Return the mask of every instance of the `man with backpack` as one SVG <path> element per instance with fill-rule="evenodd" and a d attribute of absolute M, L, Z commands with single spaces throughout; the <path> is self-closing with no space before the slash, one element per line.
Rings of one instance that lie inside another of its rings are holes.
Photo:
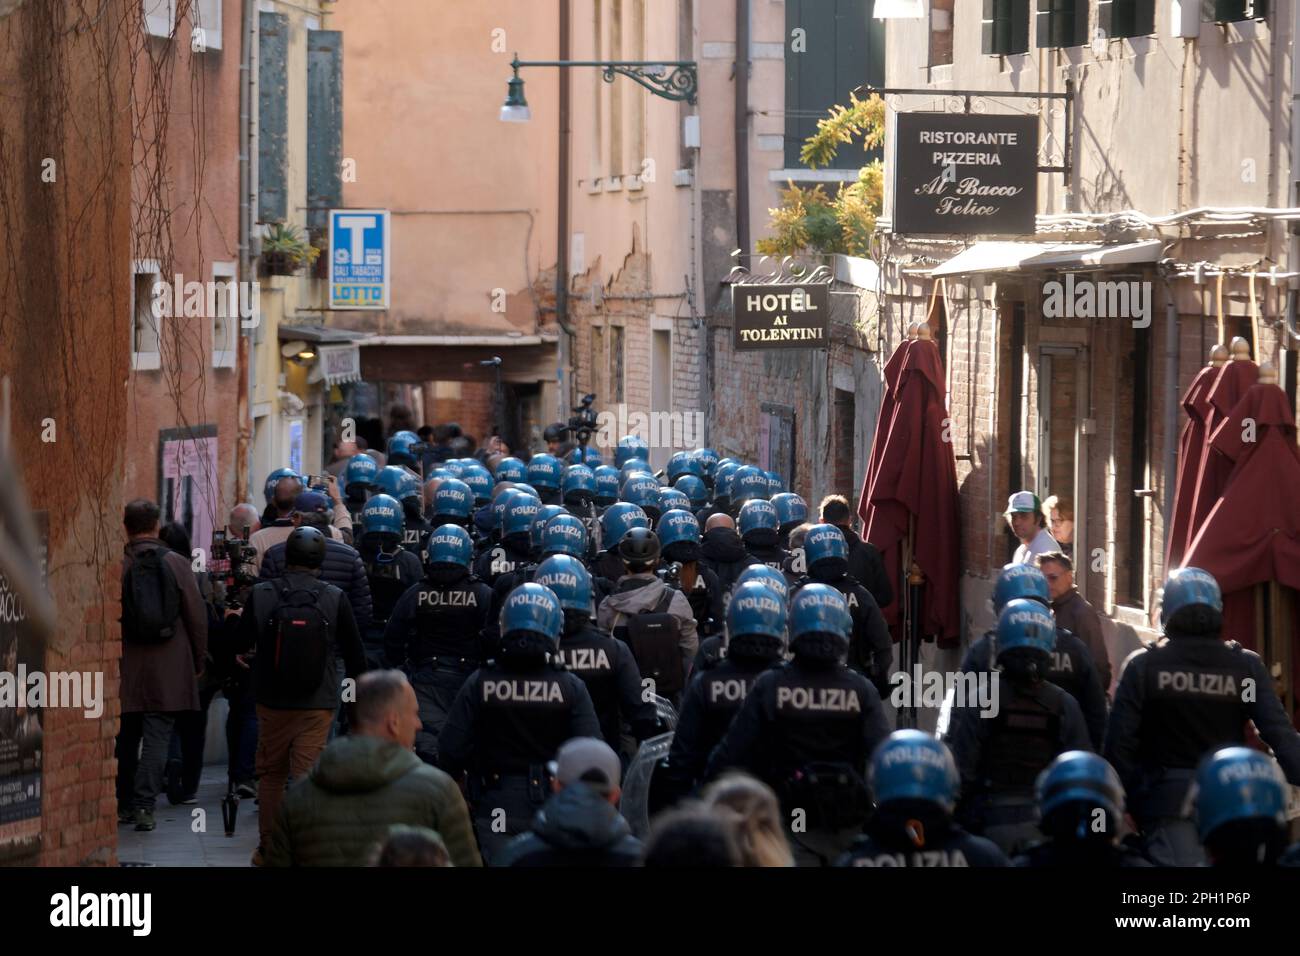
<path fill-rule="evenodd" d="M 605 598 L 598 611 L 598 626 L 630 645 L 642 676 L 654 681 L 654 693 L 675 702 L 685 687 L 699 644 L 696 621 L 687 597 L 658 578 L 655 571 L 660 555 L 660 543 L 657 535 L 647 528 L 633 527 L 621 539 L 616 550 L 627 572 L 619 580 L 614 592 Z"/>
<path fill-rule="evenodd" d="M 151 500 L 135 499 L 125 507 L 124 524 L 128 538 L 123 565 L 122 590 L 121 728 L 117 740 L 117 791 L 119 823 L 134 822 L 136 831 L 151 831 L 156 827 L 153 812 L 157 795 L 162 791 L 169 743 L 178 713 L 199 710 L 198 679 L 207 650 L 207 613 L 188 559 L 170 550 L 158 537 L 160 510 Z"/>
<path fill-rule="evenodd" d="M 253 648 L 253 677 L 260 731 L 256 763 L 259 780 L 259 846 L 253 857 L 254 866 L 262 863 L 263 847 L 267 848 L 288 777 L 301 779 L 324 748 L 340 699 L 341 683 L 335 660 L 342 657 L 347 678 L 356 678 L 365 668 L 364 650 L 350 603 L 340 589 L 319 579 L 326 550 L 326 537 L 316 528 L 298 527 L 285 542 L 285 571 L 281 578 L 255 585 L 244 610 L 236 645 L 246 652 Z"/>

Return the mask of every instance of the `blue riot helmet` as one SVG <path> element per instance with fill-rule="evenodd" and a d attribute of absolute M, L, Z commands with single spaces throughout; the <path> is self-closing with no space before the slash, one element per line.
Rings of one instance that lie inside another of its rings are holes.
<path fill-rule="evenodd" d="M 620 496 L 623 501 L 636 505 L 643 510 L 652 521 L 660 514 L 659 504 L 659 495 L 660 485 L 654 477 L 649 475 L 633 474 L 623 483 Z"/>
<path fill-rule="evenodd" d="M 526 481 L 537 488 L 549 491 L 560 490 L 562 466 L 558 458 L 549 454 L 534 454 L 528 462 Z"/>
<path fill-rule="evenodd" d="M 593 587 L 591 575 L 581 561 L 567 554 L 557 554 L 548 557 L 536 567 L 533 577 L 534 582 L 552 590 L 556 596 L 562 609 L 588 615 L 593 612 Z"/>
<path fill-rule="evenodd" d="M 374 485 L 379 469 L 378 463 L 367 454 L 356 454 L 349 459 L 344 472 L 344 493 L 350 493 L 355 489 L 367 490 Z"/>
<path fill-rule="evenodd" d="M 590 445 L 585 448 L 583 465 L 584 464 L 593 469 L 605 463 L 602 453 L 595 447 Z"/>
<path fill-rule="evenodd" d="M 788 492 L 776 494 L 770 499 L 772 505 L 776 510 L 779 526 L 782 530 L 799 525 L 807 520 L 808 512 L 807 504 L 800 495 Z"/>
<path fill-rule="evenodd" d="M 513 489 L 540 498 L 541 496 L 537 488 L 526 482 L 515 483 L 514 488 Z"/>
<path fill-rule="evenodd" d="M 454 473 L 444 465 L 440 465 L 429 470 L 424 476 L 427 485 L 428 481 L 436 479 L 441 480 L 452 478 L 458 478 L 457 474 Z"/>
<path fill-rule="evenodd" d="M 407 465 L 414 466 L 418 463 L 412 447 L 421 443 L 417 433 L 406 430 L 395 432 L 389 439 L 387 445 L 387 460 L 390 465 Z"/>
<path fill-rule="evenodd" d="M 596 486 L 594 501 L 598 506 L 608 506 L 617 500 L 619 491 L 619 471 L 612 466 L 606 465 L 600 465 L 594 469 L 594 474 Z"/>
<path fill-rule="evenodd" d="M 448 478 L 441 481 L 433 495 L 432 504 L 432 513 L 436 524 L 454 523 L 459 524 L 467 524 L 472 516 L 475 495 L 468 484 L 456 478 Z"/>
<path fill-rule="evenodd" d="M 685 474 L 678 478 L 674 484 L 674 488 L 684 493 L 690 502 L 692 508 L 701 508 L 707 503 L 709 496 L 708 488 L 703 480 L 695 475 Z"/>
<path fill-rule="evenodd" d="M 1107 818 L 1101 833 L 1109 843 L 1118 838 L 1124 807 L 1124 790 L 1117 773 L 1105 759 L 1088 751 L 1073 750 L 1060 754 L 1040 774 L 1036 783 L 1036 793 L 1042 829 L 1049 834 L 1073 839 L 1086 838 L 1096 832 L 1091 819 L 1094 810 L 1102 808 Z"/>
<path fill-rule="evenodd" d="M 547 638 L 553 648 L 557 644 L 563 629 L 563 613 L 557 596 L 548 588 L 537 583 L 529 582 L 514 588 L 505 599 L 499 617 L 499 631 L 507 639 L 521 632 L 539 634 Z"/>
<path fill-rule="evenodd" d="M 498 463 L 493 476 L 496 481 L 522 482 L 526 480 L 527 467 L 523 461 L 516 457 L 503 457 Z"/>
<path fill-rule="evenodd" d="M 735 585 L 726 612 L 726 645 L 728 655 L 766 658 L 774 660 L 784 651 L 787 620 L 786 597 L 763 582 L 751 581 Z"/>
<path fill-rule="evenodd" d="M 626 461 L 619 469 L 619 479 L 620 487 L 625 484 L 628 478 L 635 474 L 642 474 L 649 475 L 653 477 L 653 473 L 644 459 L 636 458 Z"/>
<path fill-rule="evenodd" d="M 515 490 L 502 512 L 501 534 L 503 538 L 514 534 L 530 534 L 533 522 L 543 507 L 540 498 Z"/>
<path fill-rule="evenodd" d="M 1054 650 L 1056 641 L 1055 622 L 1051 611 L 1037 600 L 1019 599 L 1010 600 L 1000 613 L 996 629 L 997 655 L 999 663 L 1009 652 L 1023 650 L 1030 651 L 1046 656 Z"/>
<path fill-rule="evenodd" d="M 675 483 L 677 479 L 685 475 L 691 475 L 703 479 L 705 475 L 704 466 L 692 453 L 683 451 L 674 454 L 669 460 L 666 470 L 666 474 L 670 483 Z"/>
<path fill-rule="evenodd" d="M 543 505 L 538 511 L 530 528 L 530 543 L 533 549 L 539 552 L 543 545 L 543 532 L 548 521 L 555 516 L 567 513 L 564 508 L 557 505 Z"/>
<path fill-rule="evenodd" d="M 703 473 L 702 477 L 707 480 L 711 480 L 719 461 L 718 453 L 714 450 L 709 448 L 699 448 L 692 452 L 692 457 L 699 461 L 703 469 Z"/>
<path fill-rule="evenodd" d="M 459 478 L 469 486 L 473 493 L 476 506 L 481 506 L 488 503 L 491 499 L 491 494 L 494 482 L 487 468 L 477 463 L 473 466 L 462 467 Z"/>
<path fill-rule="evenodd" d="M 815 525 L 808 530 L 804 538 L 803 547 L 806 565 L 811 573 L 814 566 L 826 562 L 826 569 L 834 574 L 847 570 L 848 562 L 848 543 L 842 531 L 835 525 L 823 523 Z"/>
<path fill-rule="evenodd" d="M 451 477 L 463 478 L 464 464 L 457 459 L 450 459 L 441 463 L 440 468 L 444 469 L 449 473 Z"/>
<path fill-rule="evenodd" d="M 660 513 L 675 509 L 691 510 L 691 503 L 689 497 L 681 491 L 674 487 L 661 487 L 658 492 L 658 506 Z"/>
<path fill-rule="evenodd" d="M 881 806 L 904 800 L 932 804 L 951 816 L 955 808 L 961 780 L 953 756 L 945 744 L 923 731 L 912 729 L 894 731 L 877 747 L 872 757 L 869 772 L 869 783 L 876 805 Z"/>
<path fill-rule="evenodd" d="M 699 542 L 700 538 L 700 525 L 694 514 L 685 509 L 675 508 L 664 512 L 658 521 L 657 528 L 661 546 L 666 551 L 671 545 L 685 541 Z"/>
<path fill-rule="evenodd" d="M 732 492 L 732 478 L 740 466 L 731 461 L 724 463 L 719 463 L 713 477 L 714 485 L 714 498 L 729 500 Z"/>
<path fill-rule="evenodd" d="M 635 459 L 648 460 L 649 448 L 648 444 L 640 438 L 635 436 L 626 436 L 619 441 L 615 450 L 615 466 L 621 469 L 629 460 Z"/>
<path fill-rule="evenodd" d="M 1209 841 L 1218 829 L 1225 825 L 1247 820 L 1271 821 L 1280 831 L 1287 823 L 1286 813 L 1288 790 L 1287 783 L 1276 763 L 1264 753 L 1242 746 L 1234 746 L 1220 749 L 1205 757 L 1197 770 L 1194 786 L 1188 798 L 1195 810 L 1198 833 L 1203 843 Z"/>
<path fill-rule="evenodd" d="M 492 528 L 504 535 L 504 517 L 506 509 L 513 498 L 524 493 L 514 488 L 508 488 L 496 495 L 492 500 L 490 511 Z"/>
<path fill-rule="evenodd" d="M 1008 564 L 1003 567 L 996 579 L 993 594 L 994 612 L 1000 615 L 1008 602 L 1014 599 L 1026 599 L 1039 601 L 1045 606 L 1050 606 L 1050 596 L 1046 578 L 1037 566 L 1025 564 Z"/>
<path fill-rule="evenodd" d="M 269 474 L 264 484 L 264 496 L 267 504 L 270 505 L 274 497 L 275 485 L 283 478 L 295 478 L 299 480 L 305 488 L 305 483 L 299 475 L 291 469 L 287 468 L 281 468 L 275 470 Z"/>
<path fill-rule="evenodd" d="M 422 504 L 422 490 L 419 478 L 405 471 L 398 485 L 398 494 L 394 496 L 400 501 L 405 501 L 409 499 L 415 499 L 418 504 Z"/>
<path fill-rule="evenodd" d="M 1206 571 L 1192 566 L 1174 570 L 1165 580 L 1160 615 L 1161 631 L 1198 635 L 1218 632 L 1222 624 L 1223 601 L 1220 588 L 1216 579 Z"/>
<path fill-rule="evenodd" d="M 747 536 L 756 531 L 767 530 L 773 532 L 777 532 L 780 522 L 775 508 L 769 501 L 758 499 L 751 499 L 741 506 L 738 517 L 738 531 L 742 538 Z"/>
<path fill-rule="evenodd" d="M 626 533 L 634 527 L 650 528 L 649 518 L 641 508 L 634 504 L 623 502 L 616 502 L 608 507 L 601 517 L 602 547 L 607 550 L 613 549 Z"/>
<path fill-rule="evenodd" d="M 564 470 L 561 482 L 562 499 L 568 504 L 580 506 L 590 503 L 596 497 L 597 485 L 596 477 L 591 469 L 584 465 L 571 465 Z"/>
<path fill-rule="evenodd" d="M 553 516 L 547 521 L 542 532 L 542 555 L 565 554 L 581 559 L 586 556 L 588 545 L 588 536 L 586 528 L 581 519 L 566 513 Z"/>
<path fill-rule="evenodd" d="M 361 520 L 366 533 L 385 533 L 401 535 L 405 524 L 403 509 L 397 499 L 387 494 L 381 493 L 373 496 L 367 501 L 361 512 Z"/>
<path fill-rule="evenodd" d="M 821 650 L 826 638 L 830 638 L 835 657 L 842 660 L 848 650 L 853 626 L 850 611 L 843 595 L 831 585 L 811 583 L 801 587 L 790 600 L 790 644 L 796 653 Z"/>
<path fill-rule="evenodd" d="M 786 493 L 788 490 L 784 480 L 779 473 L 772 471 L 766 471 L 765 476 L 767 479 L 769 496 L 779 494 Z"/>
<path fill-rule="evenodd" d="M 743 466 L 732 475 L 730 499 L 733 506 L 739 506 L 750 500 L 760 499 L 765 500 L 769 497 L 768 483 L 766 475 L 763 471 L 755 466 Z"/>
<path fill-rule="evenodd" d="M 789 585 L 784 575 L 779 571 L 765 564 L 754 564 L 745 568 L 737 578 L 735 586 L 753 582 L 764 584 L 778 593 L 784 598 L 789 598 Z"/>
<path fill-rule="evenodd" d="M 375 479 L 375 484 L 381 493 L 388 495 L 400 501 L 403 496 L 403 492 L 409 474 L 404 468 L 390 465 L 378 470 Z"/>
<path fill-rule="evenodd" d="M 426 562 L 429 566 L 442 565 L 453 565 L 469 569 L 473 556 L 473 543 L 469 534 L 463 527 L 453 524 L 444 524 L 434 529 L 428 539 L 426 546 Z"/>

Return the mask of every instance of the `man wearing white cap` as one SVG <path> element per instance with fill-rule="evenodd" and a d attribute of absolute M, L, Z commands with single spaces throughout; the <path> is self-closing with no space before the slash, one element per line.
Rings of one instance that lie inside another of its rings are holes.
<path fill-rule="evenodd" d="M 569 739 L 559 750 L 555 760 L 548 765 L 554 794 L 537 813 L 530 831 L 515 838 L 507 847 L 498 865 L 521 867 L 544 866 L 591 867 L 626 867 L 639 865 L 642 847 L 617 809 L 620 797 L 621 765 L 618 756 L 604 741 L 589 736 Z"/>
<path fill-rule="evenodd" d="M 1046 527 L 1046 518 L 1038 495 L 1026 490 L 1016 492 L 1009 497 L 1007 509 L 1005 514 L 1009 527 L 1021 543 L 1014 554 L 1013 563 L 1022 564 L 1033 564 L 1036 555 L 1059 551 L 1060 547 Z"/>

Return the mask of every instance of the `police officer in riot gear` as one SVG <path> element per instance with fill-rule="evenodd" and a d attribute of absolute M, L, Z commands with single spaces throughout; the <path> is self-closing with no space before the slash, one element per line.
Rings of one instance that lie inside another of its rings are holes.
<path fill-rule="evenodd" d="M 620 469 L 629 461 L 634 459 L 647 460 L 649 453 L 649 446 L 644 440 L 636 436 L 626 436 L 618 441 L 615 451 L 615 467 Z"/>
<path fill-rule="evenodd" d="M 388 466 L 379 471 L 376 477 L 376 483 L 382 492 L 399 501 L 404 517 L 404 529 L 401 545 L 418 558 L 424 551 L 424 544 L 432 527 L 423 515 L 422 489 L 418 479 L 403 468 Z"/>
<path fill-rule="evenodd" d="M 494 474 L 494 478 L 496 482 L 506 481 L 516 483 L 527 481 L 527 467 L 523 461 L 516 457 L 508 456 L 498 461 Z"/>
<path fill-rule="evenodd" d="M 733 517 L 738 517 L 739 511 L 749 500 L 765 500 L 769 499 L 768 482 L 765 472 L 753 465 L 746 465 L 737 469 L 733 475 L 731 483 L 730 508 Z"/>
<path fill-rule="evenodd" d="M 890 693 L 889 674 L 893 652 L 892 638 L 878 606 L 870 591 L 848 575 L 848 544 L 839 528 L 829 523 L 812 526 L 804 537 L 803 548 L 808 575 L 794 584 L 795 591 L 811 582 L 827 584 L 839 591 L 844 597 L 853 619 L 853 633 L 848 662 L 871 680 L 883 698 Z"/>
<path fill-rule="evenodd" d="M 806 502 L 800 495 L 787 492 L 783 492 L 773 495 L 770 501 L 776 511 L 778 519 L 778 546 L 789 551 L 789 533 L 807 520 L 808 510 Z"/>
<path fill-rule="evenodd" d="M 695 618 L 701 641 L 721 631 L 723 624 L 724 603 L 722 590 L 716 575 L 700 561 L 702 555 L 698 522 L 688 509 L 669 509 L 660 517 L 657 528 L 661 549 L 661 577 L 672 581 L 686 596 Z"/>
<path fill-rule="evenodd" d="M 706 485 L 711 489 L 713 482 L 713 477 L 720 460 L 718 453 L 714 449 L 701 447 L 694 450 L 690 455 L 702 465 L 702 472 L 700 476 Z"/>
<path fill-rule="evenodd" d="M 636 505 L 647 515 L 653 527 L 660 515 L 659 500 L 659 483 L 652 475 L 636 473 L 631 475 L 623 482 L 620 496 L 621 500 Z"/>
<path fill-rule="evenodd" d="M 561 504 L 561 483 L 562 465 L 559 459 L 552 455 L 543 453 L 532 456 L 528 463 L 526 482 L 535 488 L 543 504 Z"/>
<path fill-rule="evenodd" d="M 614 584 L 625 574 L 625 568 L 617 550 L 620 541 L 633 527 L 650 528 L 649 518 L 641 508 L 628 502 L 616 502 L 607 508 L 600 518 L 601 550 L 595 558 L 591 567 L 592 573 Z"/>
<path fill-rule="evenodd" d="M 588 538 L 593 540 L 597 535 L 598 512 L 595 502 L 598 490 L 596 477 L 591 468 L 584 465 L 576 465 L 566 468 L 561 480 L 561 494 L 564 508 L 570 514 L 580 519 L 586 527 Z"/>
<path fill-rule="evenodd" d="M 561 505 L 543 505 L 536 514 L 530 527 L 530 550 L 531 560 L 529 570 L 541 561 L 544 542 L 544 528 L 551 518 L 569 514 Z"/>
<path fill-rule="evenodd" d="M 659 487 L 658 494 L 658 506 L 660 515 L 670 510 L 677 509 L 692 512 L 690 500 L 686 494 L 673 487 Z"/>
<path fill-rule="evenodd" d="M 601 728 L 585 685 L 578 676 L 550 662 L 563 630 L 563 613 L 556 595 L 542 585 L 528 582 L 511 593 L 501 611 L 499 627 L 502 634 L 497 657 L 472 674 L 459 691 L 439 740 L 438 766 L 455 777 L 468 772 L 468 789 L 475 826 L 485 863 L 491 866 L 512 837 L 525 831 L 551 790 L 545 768 L 563 742 L 574 737 L 601 737 Z"/>
<path fill-rule="evenodd" d="M 1007 856 L 990 840 L 967 833 L 952 818 L 961 781 L 951 753 L 942 742 L 919 730 L 907 729 L 894 732 L 876 750 L 871 761 L 869 785 L 877 808 L 865 830 L 836 865 L 862 867 L 1009 867 Z"/>
<path fill-rule="evenodd" d="M 705 507 L 709 500 L 709 491 L 702 478 L 690 474 L 680 476 L 672 486 L 687 496 L 692 513 L 696 513 Z"/>
<path fill-rule="evenodd" d="M 783 601 L 788 601 L 790 594 L 790 587 L 783 575 L 764 564 L 755 564 L 746 567 L 737 579 L 731 593 L 723 596 L 722 606 L 725 611 L 731 595 L 740 587 L 750 582 L 757 582 L 766 585 L 779 594 Z M 698 670 L 707 670 L 713 668 L 725 658 L 724 634 L 716 633 L 700 641 L 701 642 L 695 665 Z"/>
<path fill-rule="evenodd" d="M 475 576 L 493 586 L 500 575 L 512 572 L 517 568 L 531 563 L 531 525 L 543 505 L 539 499 L 526 493 L 512 489 L 501 494 L 494 503 L 494 514 L 499 515 L 499 544 L 482 551 L 475 560 L 474 567 Z"/>
<path fill-rule="evenodd" d="M 369 495 L 375 487 L 375 482 L 379 469 L 377 462 L 367 454 L 356 454 L 349 459 L 343 475 L 344 501 L 354 526 L 361 524 L 361 511 Z"/>
<path fill-rule="evenodd" d="M 669 756 L 668 775 L 677 794 L 684 795 L 701 784 L 710 754 L 722 739 L 758 675 L 781 660 L 786 646 L 786 603 L 784 595 L 765 582 L 756 580 L 737 586 L 731 597 L 726 616 L 726 657 L 716 666 L 696 674 L 685 693 Z"/>
<path fill-rule="evenodd" d="M 1039 774 L 1061 753 L 1070 750 L 1088 750 L 1091 745 L 1080 708 L 1071 695 L 1045 679 L 1056 637 L 1052 612 L 1034 600 L 1016 599 L 1009 602 L 1000 616 L 996 633 L 1000 671 L 994 674 L 989 709 L 982 709 L 972 700 L 954 709 L 948 739 L 962 778 L 962 801 L 957 816 L 972 831 L 987 837 L 1012 856 L 1037 839 L 1035 785 Z"/>
<path fill-rule="evenodd" d="M 1245 747 L 1226 747 L 1206 756 L 1199 767 L 1189 802 L 1195 809 L 1196 825 L 1211 866 L 1237 868 L 1251 866 L 1296 865 L 1300 860 L 1292 861 L 1300 844 L 1287 851 L 1287 784 L 1276 763 L 1265 754 Z"/>
<path fill-rule="evenodd" d="M 1080 639 L 1068 631 L 1058 627 L 1056 631 L 1056 647 L 1051 651 L 1046 678 L 1072 695 L 1079 705 L 1086 722 L 1093 748 L 1099 752 L 1102 748 L 1107 716 L 1106 694 L 1090 652 Z M 1009 601 L 1017 598 L 1034 600 L 1050 608 L 1048 584 L 1041 570 L 1034 565 L 1008 564 L 1002 569 L 994 585 L 993 604 L 995 614 L 999 615 Z M 996 633 L 991 630 L 972 644 L 962 662 L 961 671 L 967 673 L 991 671 L 996 654 Z"/>
<path fill-rule="evenodd" d="M 595 490 L 593 496 L 593 502 L 597 509 L 602 510 L 617 502 L 619 487 L 619 477 L 617 468 L 607 465 L 601 465 L 594 468 Z"/>
<path fill-rule="evenodd" d="M 461 526 L 449 524 L 438 527 L 429 537 L 424 577 L 397 600 L 384 633 L 384 652 L 388 665 L 405 669 L 418 699 L 422 729 L 416 733 L 416 752 L 427 762 L 436 763 L 438 739 L 455 695 L 468 677 L 494 650 L 485 639 L 491 595 L 489 587 L 471 575 L 472 543 L 469 535 Z"/>
<path fill-rule="evenodd" d="M 361 520 L 364 531 L 358 543 L 358 551 L 364 566 L 372 597 L 372 612 L 370 622 L 364 627 L 363 636 L 368 662 L 373 666 L 382 659 L 385 628 L 395 606 L 404 593 L 422 578 L 423 572 L 419 558 L 402 546 L 404 520 L 401 507 L 396 500 L 385 494 L 377 494 L 367 502 L 361 513 Z"/>
<path fill-rule="evenodd" d="M 685 475 L 693 475 L 701 479 L 704 474 L 704 466 L 691 452 L 679 451 L 670 456 L 665 469 L 666 477 L 669 484 L 675 484 L 678 479 Z"/>
<path fill-rule="evenodd" d="M 741 506 L 737 519 L 738 529 L 747 553 L 752 559 L 780 571 L 789 556 L 779 542 L 779 519 L 776 509 L 771 502 L 761 499 L 751 499 Z"/>
<path fill-rule="evenodd" d="M 742 572 L 756 561 L 746 552 L 742 539 L 736 532 L 733 519 L 724 513 L 718 513 L 701 522 L 704 529 L 701 546 L 701 564 L 710 570 L 716 575 L 724 595 L 731 590 Z"/>
<path fill-rule="evenodd" d="M 1082 751 L 1069 751 L 1058 756 L 1041 774 L 1036 785 L 1040 819 L 1038 826 L 1046 839 L 1032 846 L 1014 860 L 1014 865 L 1021 867 L 1149 867 L 1150 863 L 1121 839 L 1125 832 L 1123 787 L 1113 768 L 1099 755 Z"/>
<path fill-rule="evenodd" d="M 547 558 L 535 570 L 533 581 L 550 588 L 558 598 L 565 617 L 557 655 L 558 661 L 583 680 L 589 692 L 606 743 L 617 752 L 620 746 L 621 728 L 626 723 L 637 741 L 655 735 L 659 726 L 653 699 L 644 693 L 638 668 L 628 646 L 594 625 L 592 617 L 594 611 L 592 581 L 590 574 L 577 558 L 558 553 Z"/>
<path fill-rule="evenodd" d="M 394 433 L 388 440 L 386 452 L 386 459 L 389 466 L 403 466 L 414 469 L 419 466 L 413 448 L 420 443 L 419 436 L 414 432 L 407 430 L 401 430 Z"/>
<path fill-rule="evenodd" d="M 712 501 L 697 513 L 697 520 L 707 529 L 709 518 L 717 514 L 730 515 L 732 479 L 741 465 L 729 459 L 725 459 L 719 462 L 713 476 Z"/>
<path fill-rule="evenodd" d="M 1300 738 L 1274 692 L 1272 679 L 1258 655 L 1222 638 L 1222 599 L 1216 579 L 1199 568 L 1181 568 L 1166 578 L 1161 614 L 1163 640 L 1134 652 L 1124 665 L 1107 728 L 1104 753 L 1118 773 L 1129 796 L 1130 810 L 1142 834 L 1145 855 L 1159 865 L 1196 865 L 1204 860 L 1192 823 L 1180 816 L 1199 759 L 1212 748 L 1244 744 L 1246 722 L 1252 720 L 1262 739 L 1273 749 L 1290 784 L 1300 784 Z"/>
<path fill-rule="evenodd" d="M 434 493 L 430 508 L 434 528 L 447 524 L 453 524 L 469 529 L 472 517 L 474 498 L 473 493 L 468 484 L 457 478 L 446 478 L 440 482 Z"/>
<path fill-rule="evenodd" d="M 853 624 L 844 596 L 828 585 L 809 584 L 791 597 L 789 618 L 792 660 L 758 675 L 724 738 L 710 756 L 704 775 L 709 780 L 732 766 L 750 771 L 771 785 L 781 799 L 792 845 L 800 865 L 830 865 L 851 844 L 869 813 L 869 803 L 863 779 L 869 756 L 889 733 L 879 695 L 867 679 L 844 664 Z"/>

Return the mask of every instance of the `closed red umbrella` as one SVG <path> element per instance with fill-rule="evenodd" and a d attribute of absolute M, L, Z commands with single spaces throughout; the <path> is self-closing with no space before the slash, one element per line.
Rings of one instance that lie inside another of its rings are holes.
<path fill-rule="evenodd" d="M 908 352 L 913 339 L 904 341 L 895 351 L 884 367 L 883 374 L 885 386 L 877 419 L 877 437 L 880 437 L 880 423 L 891 421 L 896 406 L 900 377 L 905 366 Z M 872 484 L 885 448 L 885 441 L 874 441 L 864 477 L 863 494 Z M 858 513 L 862 515 L 862 505 Z"/>
<path fill-rule="evenodd" d="M 1228 355 L 1225 346 L 1217 345 L 1211 356 L 1211 363 L 1199 371 L 1184 396 L 1182 405 L 1188 418 L 1180 434 L 1174 508 L 1166 534 L 1167 549 L 1166 568 L 1177 567 L 1190 542 L 1191 520 L 1195 496 L 1196 480 L 1204 454 L 1206 441 L 1206 419 L 1211 409 L 1207 395 Z"/>
<path fill-rule="evenodd" d="M 1215 576 L 1224 594 L 1224 636 L 1255 647 L 1254 586 L 1272 581 L 1300 590 L 1300 510 L 1293 495 L 1300 486 L 1300 451 L 1296 444 L 1296 423 L 1286 393 L 1275 384 L 1253 384 L 1211 435 L 1210 447 L 1230 464 L 1230 472 L 1223 492 L 1187 551 L 1183 565 L 1202 568 Z M 1300 664 L 1300 655 L 1291 654 L 1293 661 Z"/>
<path fill-rule="evenodd" d="M 1236 338 L 1232 344 L 1233 359 L 1222 367 L 1205 396 L 1208 411 L 1205 418 L 1206 444 L 1198 472 L 1187 536 L 1188 548 L 1194 539 L 1224 490 L 1233 466 L 1232 461 L 1214 447 L 1212 439 L 1218 426 L 1229 417 L 1244 394 L 1258 380 L 1258 366 L 1249 359 L 1249 345 L 1244 339 Z"/>
<path fill-rule="evenodd" d="M 926 338 L 904 343 L 890 360 L 898 384 L 890 389 L 892 401 L 878 420 L 872 457 L 858 510 L 865 523 L 864 538 L 881 550 L 897 596 L 907 596 L 906 569 L 902 568 L 904 545 L 912 533 L 913 558 L 924 574 L 917 634 L 933 636 L 942 647 L 954 646 L 959 642 L 958 583 L 959 503 L 951 436 L 945 441 L 945 378 L 936 343 Z M 899 641 L 902 600 L 896 600 L 886 611 L 886 619 Z"/>

